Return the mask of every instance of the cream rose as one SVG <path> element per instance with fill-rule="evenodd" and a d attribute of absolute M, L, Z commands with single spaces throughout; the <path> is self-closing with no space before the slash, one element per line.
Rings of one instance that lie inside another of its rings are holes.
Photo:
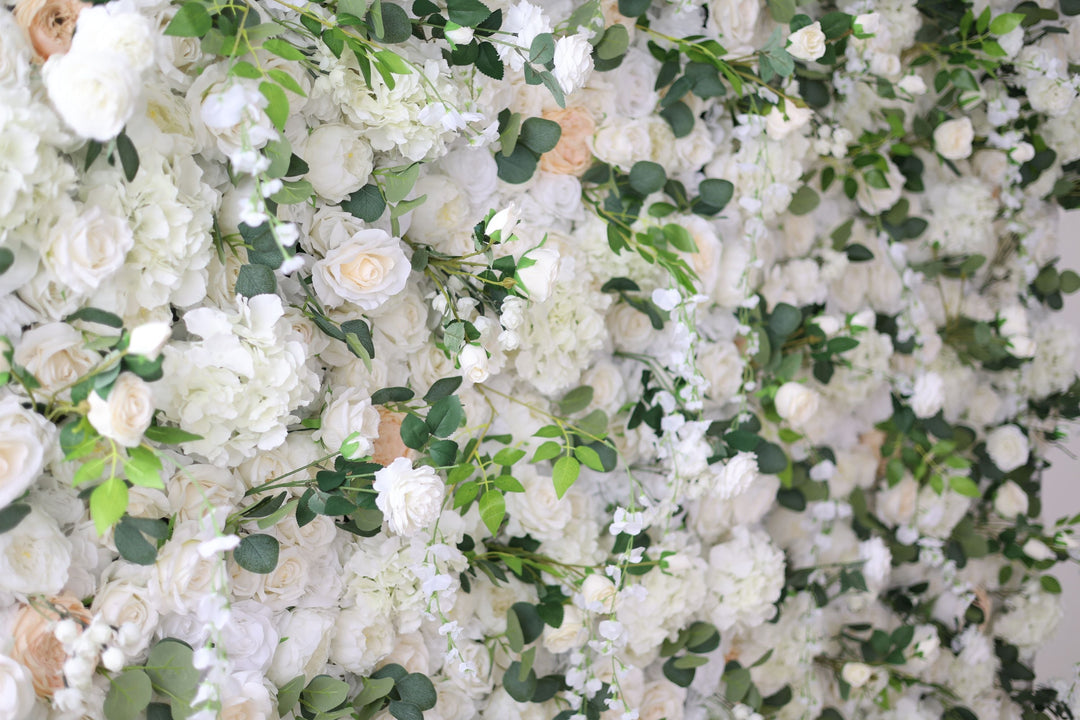
<path fill-rule="evenodd" d="M 0 431 L 0 508 L 5 507 L 13 502 L 25 492 L 38 476 L 43 463 L 44 449 L 41 439 L 31 425 L 19 423 Z"/>
<path fill-rule="evenodd" d="M 348 195 L 363 186 L 367 181 L 373 169 L 373 153 L 370 146 L 355 129 L 342 124 L 324 124 L 315 129 L 307 139 L 303 154 L 309 166 L 309 170 L 305 177 L 312 185 L 316 193 L 331 203 L 339 203 Z"/>
<path fill-rule="evenodd" d="M 581 588 L 581 593 L 587 610 L 609 613 L 615 610 L 617 598 L 617 591 L 614 584 L 607 576 L 594 572 L 586 577 Z"/>
<path fill-rule="evenodd" d="M 121 2 L 107 5 L 95 5 L 78 14 L 77 31 L 72 41 L 72 51 L 78 53 L 116 52 L 123 56 L 131 67 L 140 72 L 150 67 L 154 63 L 155 29 L 149 19 L 135 11 L 125 11 Z"/>
<path fill-rule="evenodd" d="M 118 377 L 110 392 L 107 400 L 102 398 L 95 392 L 91 392 L 88 398 L 90 409 L 86 416 L 91 424 L 101 435 L 129 448 L 138 446 L 146 429 L 150 424 L 155 410 L 150 387 L 146 382 L 133 373 L 123 372 Z"/>
<path fill-rule="evenodd" d="M 584 613 L 574 605 L 565 605 L 563 620 L 559 628 L 545 627 L 542 642 L 545 649 L 554 654 L 562 653 L 581 647 L 587 638 L 584 626 Z"/>
<path fill-rule="evenodd" d="M 857 662 L 847 662 L 843 667 L 841 671 L 841 678 L 849 685 L 854 688 L 859 688 L 866 684 L 871 678 L 873 671 L 871 667 L 863 663 Z"/>
<path fill-rule="evenodd" d="M 542 171 L 558 174 L 581 176 L 592 164 L 592 153 L 589 147 L 589 142 L 595 130 L 595 123 L 589 111 L 582 107 L 570 107 L 565 109 L 545 112 L 543 118 L 558 123 L 562 131 L 557 145 L 550 151 L 542 155 L 539 166 Z"/>
<path fill-rule="evenodd" d="M 463 377 L 474 383 L 483 383 L 490 376 L 488 354 L 484 348 L 473 344 L 463 346 L 459 354 L 459 361 Z"/>
<path fill-rule="evenodd" d="M 804 426 L 816 415 L 820 402 L 820 394 L 802 384 L 794 382 L 787 382 L 780 387 L 774 399 L 777 412 L 781 417 L 796 427 Z"/>
<path fill-rule="evenodd" d="M 1029 447 L 1027 438 L 1017 425 L 1004 425 L 994 430 L 988 434 L 986 442 L 987 452 L 994 463 L 1001 471 L 1007 473 L 1020 467 L 1028 461 L 1029 455 Z"/>
<path fill-rule="evenodd" d="M 67 323 L 47 323 L 34 328 L 23 335 L 14 353 L 14 361 L 28 370 L 41 385 L 45 392 L 54 393 L 73 384 L 95 364 L 99 356 L 95 353 L 84 349 L 82 335 Z"/>
<path fill-rule="evenodd" d="M 645 685 L 639 718 L 643 720 L 682 720 L 687 691 L 664 678 Z"/>
<path fill-rule="evenodd" d="M 327 450 L 337 451 L 351 435 L 358 446 L 350 456 L 354 458 L 369 455 L 373 449 L 373 440 L 379 435 L 380 419 L 378 410 L 371 405 L 369 395 L 361 389 L 348 388 L 336 394 L 323 411 L 320 427 L 314 438 L 322 441 Z"/>
<path fill-rule="evenodd" d="M 50 697 L 58 690 L 64 688 L 63 665 L 67 657 L 62 644 L 55 636 L 53 631 L 56 622 L 64 617 L 70 617 L 87 624 L 92 618 L 78 599 L 70 596 L 51 597 L 46 601 L 35 606 L 23 605 L 16 614 L 12 634 L 14 642 L 10 655 L 12 659 L 24 666 L 30 673 L 35 692 L 42 698 Z"/>
<path fill-rule="evenodd" d="M 954 120 L 949 120 L 938 125 L 933 134 L 934 147 L 944 158 L 952 160 L 964 159 L 970 156 L 972 152 L 972 142 L 974 138 L 974 131 L 970 118 L 964 117 Z"/>
<path fill-rule="evenodd" d="M 55 54 L 66 53 L 71 45 L 78 17 L 83 9 L 90 7 L 90 4 L 76 0 L 22 0 L 15 5 L 14 17 L 29 39 L 38 58 L 44 60 Z"/>
<path fill-rule="evenodd" d="M 335 308 L 349 301 L 366 311 L 373 310 L 404 289 L 411 269 L 410 264 L 401 248 L 401 241 L 380 229 L 366 229 L 355 233 L 349 240 L 328 252 L 324 258 L 316 262 L 311 275 L 316 292 L 326 305 Z"/>
<path fill-rule="evenodd" d="M 804 27 L 793 33 L 788 37 L 787 50 L 794 58 L 805 61 L 816 61 L 824 55 L 826 38 L 821 28 L 820 22 L 816 22 Z"/>
<path fill-rule="evenodd" d="M 376 472 L 372 488 L 377 491 L 376 505 L 383 513 L 393 533 L 410 537 L 433 523 L 440 514 L 445 493 L 445 483 L 430 466 L 413 467 L 408 458 L 398 458 L 385 468 Z"/>
<path fill-rule="evenodd" d="M 43 248 L 43 261 L 61 283 L 80 293 L 89 294 L 112 276 L 123 266 L 127 254 L 134 245 L 134 236 L 125 218 L 107 213 L 100 206 L 92 205 L 68 216 L 49 234 L 49 239 Z"/>
<path fill-rule="evenodd" d="M 140 92 L 140 80 L 138 72 L 129 64 L 127 58 L 119 52 L 73 52 L 49 59 L 44 68 L 44 79 L 49 98 L 65 123 L 81 137 L 103 142 L 113 139 L 122 129 L 134 111 Z"/>

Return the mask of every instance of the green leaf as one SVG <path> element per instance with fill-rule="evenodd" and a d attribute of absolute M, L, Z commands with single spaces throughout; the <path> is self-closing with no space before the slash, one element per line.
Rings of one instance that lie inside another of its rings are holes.
<path fill-rule="evenodd" d="M 198 2 L 188 2 L 179 9 L 164 31 L 164 35 L 178 37 L 203 37 L 210 29 L 212 25 L 212 19 L 203 4 Z"/>
<path fill-rule="evenodd" d="M 787 24 L 794 18 L 796 11 L 796 4 L 795 0 L 766 0 L 770 14 L 776 22 Z"/>
<path fill-rule="evenodd" d="M 118 328 L 123 327 L 123 321 L 119 316 L 107 311 L 92 307 L 84 307 L 64 317 L 62 321 L 68 323 L 79 320 L 104 325 L 109 327 Z"/>
<path fill-rule="evenodd" d="M 15 528 L 31 511 L 31 506 L 23 503 L 14 503 L 0 510 L 0 534 L 7 532 Z"/>
<path fill-rule="evenodd" d="M 279 132 L 284 132 L 284 127 L 289 115 L 289 102 L 284 90 L 280 85 L 267 81 L 262 81 L 259 86 L 259 90 L 268 102 L 265 112 Z"/>
<path fill-rule="evenodd" d="M 533 456 L 531 462 L 538 462 L 551 459 L 561 454 L 563 450 L 563 446 L 553 441 L 547 441 L 538 447 Z"/>
<path fill-rule="evenodd" d="M 1007 34 L 1019 26 L 1025 16 L 1019 13 L 1008 13 L 999 15 L 992 20 L 989 25 L 990 32 L 999 36 Z"/>
<path fill-rule="evenodd" d="M 679 250 L 689 253 L 696 252 L 698 249 L 692 237 L 685 227 L 676 223 L 668 223 L 663 228 L 664 236 L 670 244 Z"/>
<path fill-rule="evenodd" d="M 238 294 L 248 298 L 263 294 L 274 294 L 276 290 L 276 281 L 274 270 L 265 265 L 257 264 L 248 264 L 241 266 L 237 278 L 235 290 Z"/>
<path fill-rule="evenodd" d="M 392 677 L 382 677 L 380 678 L 365 678 L 363 681 L 363 688 L 359 694 L 354 698 L 354 706 L 361 707 L 388 696 L 395 686 L 395 679 Z"/>
<path fill-rule="evenodd" d="M 1080 275 L 1071 270 L 1066 270 L 1059 275 L 1059 286 L 1060 292 L 1067 294 L 1073 293 L 1080 289 Z"/>
<path fill-rule="evenodd" d="M 386 201 L 393 204 L 399 203 L 409 195 L 419 177 L 420 167 L 419 163 L 414 163 L 408 166 L 385 174 L 384 189 Z"/>
<path fill-rule="evenodd" d="M 379 22 L 373 23 L 376 27 L 373 27 L 375 39 L 384 44 L 395 44 L 407 41 L 412 35 L 412 24 L 407 12 L 401 6 L 383 1 L 373 4 L 371 16 L 379 15 Z"/>
<path fill-rule="evenodd" d="M 574 483 L 580 474 L 580 464 L 578 460 L 572 456 L 564 455 L 557 460 L 553 468 L 553 481 L 556 492 L 558 498 L 561 499 L 566 492 Z"/>
<path fill-rule="evenodd" d="M 788 209 L 793 215 L 801 216 L 807 214 L 815 209 L 820 204 L 820 198 L 817 192 L 811 187 L 804 185 L 797 190 L 793 197 Z"/>
<path fill-rule="evenodd" d="M 546 65 L 554 59 L 555 42 L 551 33 L 541 33 L 534 38 L 530 47 L 530 61 L 539 65 Z"/>
<path fill-rule="evenodd" d="M 538 161 L 537 155 L 520 142 L 509 156 L 499 153 L 495 154 L 499 178 L 510 184 L 519 184 L 527 182 L 533 175 L 536 169 Z"/>
<path fill-rule="evenodd" d="M 128 449 L 129 458 L 124 464 L 125 474 L 132 483 L 139 486 L 160 489 L 164 489 L 164 485 L 161 479 L 162 464 L 160 458 L 152 451 L 140 446 Z"/>
<path fill-rule="evenodd" d="M 600 41 L 595 47 L 596 56 L 602 60 L 613 60 L 625 54 L 629 44 L 629 33 L 624 25 L 616 23 L 606 29 Z"/>
<path fill-rule="evenodd" d="M 116 146 L 120 159 L 125 178 L 129 182 L 133 181 L 137 173 L 139 166 L 139 158 L 138 153 L 133 143 L 122 130 L 116 138 Z"/>
<path fill-rule="evenodd" d="M 245 536 L 233 551 L 234 560 L 243 568 L 253 573 L 262 574 L 270 574 L 277 566 L 280 548 L 279 541 L 273 536 L 258 533 Z"/>
<path fill-rule="evenodd" d="M 304 60 L 306 56 L 289 42 L 279 38 L 270 38 L 262 43 L 263 49 L 286 60 L 295 61 L 299 61 Z M 364 14 L 362 11 L 359 16 Z"/>
<path fill-rule="evenodd" d="M 459 375 L 440 379 L 434 382 L 422 399 L 429 403 L 433 403 L 446 397 L 454 393 L 460 386 L 463 380 Z"/>
<path fill-rule="evenodd" d="M 402 700 L 414 704 L 422 710 L 428 710 L 433 708 L 437 701 L 437 695 L 433 684 L 429 678 L 419 673 L 412 673 L 397 681 L 396 688 Z"/>
<path fill-rule="evenodd" d="M 150 651 L 146 663 L 145 670 L 154 688 L 163 694 L 177 698 L 182 702 L 189 703 L 193 699 L 201 673 L 193 667 L 193 651 L 187 644 L 172 638 L 165 638 L 157 643 Z"/>
<path fill-rule="evenodd" d="M 526 451 L 518 448 L 503 448 L 496 453 L 492 459 L 493 463 L 504 466 L 511 466 L 517 462 L 525 456 Z"/>
<path fill-rule="evenodd" d="M 314 677 L 301 694 L 301 703 L 309 706 L 319 712 L 329 712 L 338 707 L 348 699 L 349 686 L 345 681 L 326 675 L 319 675 Z"/>
<path fill-rule="evenodd" d="M 94 489 L 90 497 L 90 509 L 98 535 L 100 535 L 113 526 L 123 515 L 127 508 L 129 497 L 129 491 L 124 481 L 112 476 Z"/>
<path fill-rule="evenodd" d="M 293 180 L 291 181 L 284 181 L 282 187 L 270 197 L 273 201 L 279 204 L 284 205 L 304 203 L 315 193 L 312 184 L 306 180 Z"/>
<path fill-rule="evenodd" d="M 352 194 L 341 203 L 341 209 L 368 223 L 373 223 L 381 217 L 385 210 L 387 204 L 376 184 L 369 183 Z"/>
<path fill-rule="evenodd" d="M 486 491 L 480 498 L 478 506 L 481 518 L 485 525 L 493 535 L 497 534 L 499 528 L 505 515 L 505 500 L 502 492 L 496 489 L 492 489 Z"/>
<path fill-rule="evenodd" d="M 102 475 L 105 465 L 105 458 L 101 457 L 96 457 L 90 459 L 79 467 L 74 474 L 72 481 L 73 487 L 77 487 L 83 483 L 96 480 Z"/>
<path fill-rule="evenodd" d="M 536 690 L 538 681 L 535 671 L 531 669 L 522 677 L 520 662 L 514 661 L 509 666 L 503 676 L 502 684 L 507 693 L 515 700 L 519 702 L 529 702 Z"/>
<path fill-rule="evenodd" d="M 426 423 L 433 436 L 440 437 L 446 437 L 456 431 L 464 417 L 460 399 L 456 396 L 450 395 L 436 402 L 429 411 Z"/>
<path fill-rule="evenodd" d="M 114 532 L 114 542 L 121 556 L 127 561 L 144 566 L 153 565 L 157 557 L 157 550 L 156 546 L 147 541 L 136 525 L 129 516 L 124 516 L 117 525 Z"/>
<path fill-rule="evenodd" d="M 149 426 L 144 434 L 147 439 L 156 442 L 164 444 L 177 444 L 204 439 L 200 436 L 177 428 L 162 426 Z"/>
<path fill-rule="evenodd" d="M 730 181 L 719 179 L 706 179 L 700 183 L 698 189 L 700 201 L 706 206 L 710 212 L 704 212 L 698 209 L 694 211 L 700 214 L 715 214 L 721 211 L 733 197 L 734 187 Z"/>
<path fill-rule="evenodd" d="M 976 498 L 981 497 L 981 493 L 976 482 L 969 477 L 961 476 L 952 476 L 949 480 L 949 486 L 955 492 L 966 497 Z"/>
<path fill-rule="evenodd" d="M 405 60 L 395 53 L 389 50 L 381 50 L 376 52 L 374 56 L 377 63 L 381 65 L 394 74 L 405 75 L 412 74 L 412 70 Z"/>
<path fill-rule="evenodd" d="M 403 420 L 401 425 L 400 432 L 403 443 L 408 447 L 417 450 L 421 449 L 430 437 L 430 432 L 424 420 L 413 414 L 408 414 Z"/>
<path fill-rule="evenodd" d="M 298 701 L 306 682 L 306 678 L 303 674 L 295 677 L 279 689 L 277 693 L 277 707 L 279 716 L 284 715 L 294 709 Z"/>
<path fill-rule="evenodd" d="M 740 667 L 728 672 L 724 673 L 723 678 L 725 685 L 725 698 L 732 702 L 737 703 L 743 700 L 749 691 L 753 683 L 751 675 L 748 669 Z"/>
<path fill-rule="evenodd" d="M 0 247 L 0 275 L 2 275 L 14 264 L 14 253 L 8 248 Z"/>
<path fill-rule="evenodd" d="M 516 616 L 522 633 L 523 642 L 527 644 L 531 643 L 540 637 L 543 630 L 544 624 L 536 607 L 530 603 L 524 602 L 517 602 L 512 605 L 510 609 Z"/>
<path fill-rule="evenodd" d="M 478 0 L 448 0 L 447 4 L 449 20 L 464 27 L 475 27 L 484 22 L 491 13 L 490 9 Z"/>
<path fill-rule="evenodd" d="M 695 120 L 695 116 L 687 104 L 681 101 L 675 101 L 660 111 L 659 115 L 669 124 L 675 137 L 680 138 L 687 136 L 692 131 Z"/>
<path fill-rule="evenodd" d="M 770 330 L 779 338 L 786 338 L 802 325 L 802 314 L 800 310 L 786 303 L 779 303 L 774 309 L 769 319 L 768 324 Z"/>
<path fill-rule="evenodd" d="M 136 668 L 130 668 L 115 677 L 110 678 L 110 686 L 105 699 L 103 708 L 105 717 L 111 720 L 134 720 L 139 717 L 149 704 L 152 694 L 151 680 L 143 670 Z"/>
<path fill-rule="evenodd" d="M 632 167 L 628 178 L 630 186 L 642 196 L 646 196 L 663 188 L 667 180 L 666 174 L 662 166 L 650 161 L 638 161 Z"/>
<path fill-rule="evenodd" d="M 625 16 L 631 18 L 637 18 L 644 14 L 649 8 L 651 4 L 651 0 L 618 0 L 618 8 L 620 13 Z"/>
<path fill-rule="evenodd" d="M 694 679 L 695 669 L 691 668 L 680 668 L 676 666 L 677 657 L 670 657 L 661 668 L 665 677 L 673 683 L 681 687 L 688 687 Z"/>
<path fill-rule="evenodd" d="M 604 472 L 605 469 L 598 453 L 593 448 L 582 445 L 574 448 L 574 454 L 575 458 L 587 467 L 598 472 Z"/>
<path fill-rule="evenodd" d="M 530 117 L 522 123 L 518 142 L 524 145 L 539 156 L 553 149 L 557 144 L 561 136 L 561 126 L 553 121 L 535 117 Z"/>
<path fill-rule="evenodd" d="M 380 389 L 374 392 L 371 396 L 370 401 L 372 405 L 382 405 L 394 402 L 406 402 L 412 399 L 416 395 L 413 391 L 406 387 L 395 386 Z"/>
<path fill-rule="evenodd" d="M 1040 577 L 1040 584 L 1044 591 L 1051 594 L 1059 594 L 1063 591 L 1059 581 L 1054 576 L 1048 575 L 1044 575 Z"/>
<path fill-rule="evenodd" d="M 561 413 L 565 415 L 571 415 L 585 409 L 592 402 L 594 395 L 593 387 L 587 386 L 580 386 L 568 392 L 559 402 L 559 408 Z"/>
<path fill-rule="evenodd" d="M 758 446 L 755 451 L 757 455 L 759 471 L 764 474 L 778 474 L 787 468 L 788 460 L 782 449 L 777 445 L 773 443 L 765 441 Z"/>

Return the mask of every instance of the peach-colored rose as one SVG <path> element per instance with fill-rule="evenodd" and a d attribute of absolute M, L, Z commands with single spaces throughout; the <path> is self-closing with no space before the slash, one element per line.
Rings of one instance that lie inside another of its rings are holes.
<path fill-rule="evenodd" d="M 585 107 L 571 107 L 542 113 L 544 118 L 558 123 L 563 131 L 555 148 L 541 156 L 540 169 L 546 172 L 580 176 L 592 165 L 592 154 L 587 143 L 595 131 L 595 123 L 590 112 Z"/>
<path fill-rule="evenodd" d="M 379 417 L 378 436 L 373 443 L 374 448 L 372 455 L 373 461 L 384 466 L 389 466 L 395 459 L 404 457 L 413 458 L 412 452 L 403 442 L 400 435 L 400 430 L 404 414 L 390 411 L 380 406 L 378 410 Z"/>
<path fill-rule="evenodd" d="M 19 0 L 15 6 L 14 17 L 27 35 L 39 59 L 44 60 L 55 54 L 66 53 L 70 48 L 78 17 L 82 9 L 91 5 L 79 0 Z"/>
<path fill-rule="evenodd" d="M 18 611 L 13 628 L 14 642 L 11 657 L 29 670 L 36 693 L 45 699 L 64 687 L 63 665 L 67 657 L 61 643 L 54 635 L 55 623 L 64 617 L 70 617 L 88 624 L 92 617 L 77 598 L 70 596 L 58 596 L 49 599 L 46 603 L 34 606 L 24 605 Z"/>

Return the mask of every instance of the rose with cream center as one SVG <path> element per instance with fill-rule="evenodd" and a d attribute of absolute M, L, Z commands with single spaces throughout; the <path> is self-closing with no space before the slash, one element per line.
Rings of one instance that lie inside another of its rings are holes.
<path fill-rule="evenodd" d="M 372 488 L 377 492 L 376 505 L 383 514 L 392 532 L 399 535 L 412 536 L 433 523 L 439 516 L 445 494 L 445 484 L 431 466 L 414 467 L 408 458 L 398 458 L 385 468 L 376 472 Z"/>
<path fill-rule="evenodd" d="M 365 229 L 356 233 L 348 240 L 328 252 L 324 258 L 316 262 L 312 274 L 313 285 L 320 299 L 329 307 L 337 307 L 349 302 L 368 312 L 375 309 L 405 288 L 410 272 L 410 264 L 401 247 L 401 242 L 381 229 Z"/>
<path fill-rule="evenodd" d="M 543 118 L 558 123 L 561 129 L 561 134 L 558 142 L 554 148 L 541 156 L 539 167 L 542 171 L 557 174 L 581 176 L 592 163 L 592 153 L 588 144 L 596 128 L 593 118 L 588 109 L 581 107 L 569 107 L 565 109 L 545 112 Z"/>

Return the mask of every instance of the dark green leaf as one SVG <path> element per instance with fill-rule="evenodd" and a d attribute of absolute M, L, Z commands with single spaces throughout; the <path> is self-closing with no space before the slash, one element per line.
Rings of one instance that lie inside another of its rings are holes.
<path fill-rule="evenodd" d="M 119 328 L 123 327 L 123 321 L 119 316 L 107 311 L 92 307 L 84 307 L 64 317 L 63 321 L 68 323 L 79 320 L 100 324 L 110 327 Z"/>
<path fill-rule="evenodd" d="M 157 557 L 157 548 L 146 540 L 129 516 L 124 516 L 116 527 L 114 533 L 114 542 L 120 555 L 127 561 L 140 565 L 153 565 Z"/>
<path fill-rule="evenodd" d="M 768 325 L 770 330 L 779 338 L 785 338 L 795 331 L 802 323 L 802 314 L 799 309 L 785 303 L 779 303 L 774 309 L 769 319 Z"/>
<path fill-rule="evenodd" d="M 273 269 L 265 265 L 255 264 L 246 264 L 241 267 L 237 278 L 235 291 L 239 294 L 248 298 L 263 294 L 274 294 L 276 290 L 276 279 Z"/>
<path fill-rule="evenodd" d="M 21 503 L 14 503 L 0 510 L 0 534 L 11 530 L 17 526 L 31 511 L 31 506 Z"/>
<path fill-rule="evenodd" d="M 421 710 L 429 710 L 435 706 L 437 699 L 436 691 L 430 679 L 421 673 L 412 673 L 397 681 L 395 687 L 402 700 L 417 706 Z"/>
<path fill-rule="evenodd" d="M 437 380 L 428 390 L 423 399 L 429 403 L 433 403 L 454 393 L 460 386 L 463 379 L 459 376 L 454 376 Z"/>
<path fill-rule="evenodd" d="M 377 4 L 381 6 L 381 27 L 373 27 L 375 39 L 384 44 L 394 44 L 404 42 L 412 36 L 412 26 L 411 21 L 405 9 L 400 6 L 384 1 Z M 373 8 L 372 16 L 376 9 Z"/>
<path fill-rule="evenodd" d="M 138 153 L 134 145 L 128 136 L 122 131 L 116 138 L 116 146 L 120 159 L 125 178 L 129 182 L 133 181 L 139 168 L 139 158 Z"/>
<path fill-rule="evenodd" d="M 533 175 L 536 169 L 538 161 L 538 156 L 524 145 L 519 143 L 508 157 L 500 152 L 495 154 L 498 171 L 498 177 L 509 184 L 520 184 L 528 181 Z"/>
<path fill-rule="evenodd" d="M 518 141 L 538 155 L 548 152 L 556 146 L 561 136 L 561 128 L 557 122 L 541 118 L 533 117 L 523 120 Z"/>
<path fill-rule="evenodd" d="M 388 387 L 375 391 L 371 397 L 371 404 L 376 405 L 382 405 L 393 402 L 405 402 L 411 400 L 415 394 L 412 390 L 406 387 Z"/>
<path fill-rule="evenodd" d="M 695 120 L 694 115 L 687 104 L 680 100 L 672 103 L 660 111 L 659 115 L 669 124 L 675 137 L 680 138 L 687 136 L 692 131 Z"/>
<path fill-rule="evenodd" d="M 244 537 L 233 551 L 234 560 L 243 568 L 251 572 L 259 574 L 269 574 L 276 568 L 280 549 L 278 540 L 272 536 L 264 534 L 252 534 Z"/>
<path fill-rule="evenodd" d="M 629 185 L 637 192 L 643 196 L 656 192 L 663 188 L 667 178 L 663 167 L 656 163 L 648 161 L 638 161 L 633 165 L 629 174 Z"/>

